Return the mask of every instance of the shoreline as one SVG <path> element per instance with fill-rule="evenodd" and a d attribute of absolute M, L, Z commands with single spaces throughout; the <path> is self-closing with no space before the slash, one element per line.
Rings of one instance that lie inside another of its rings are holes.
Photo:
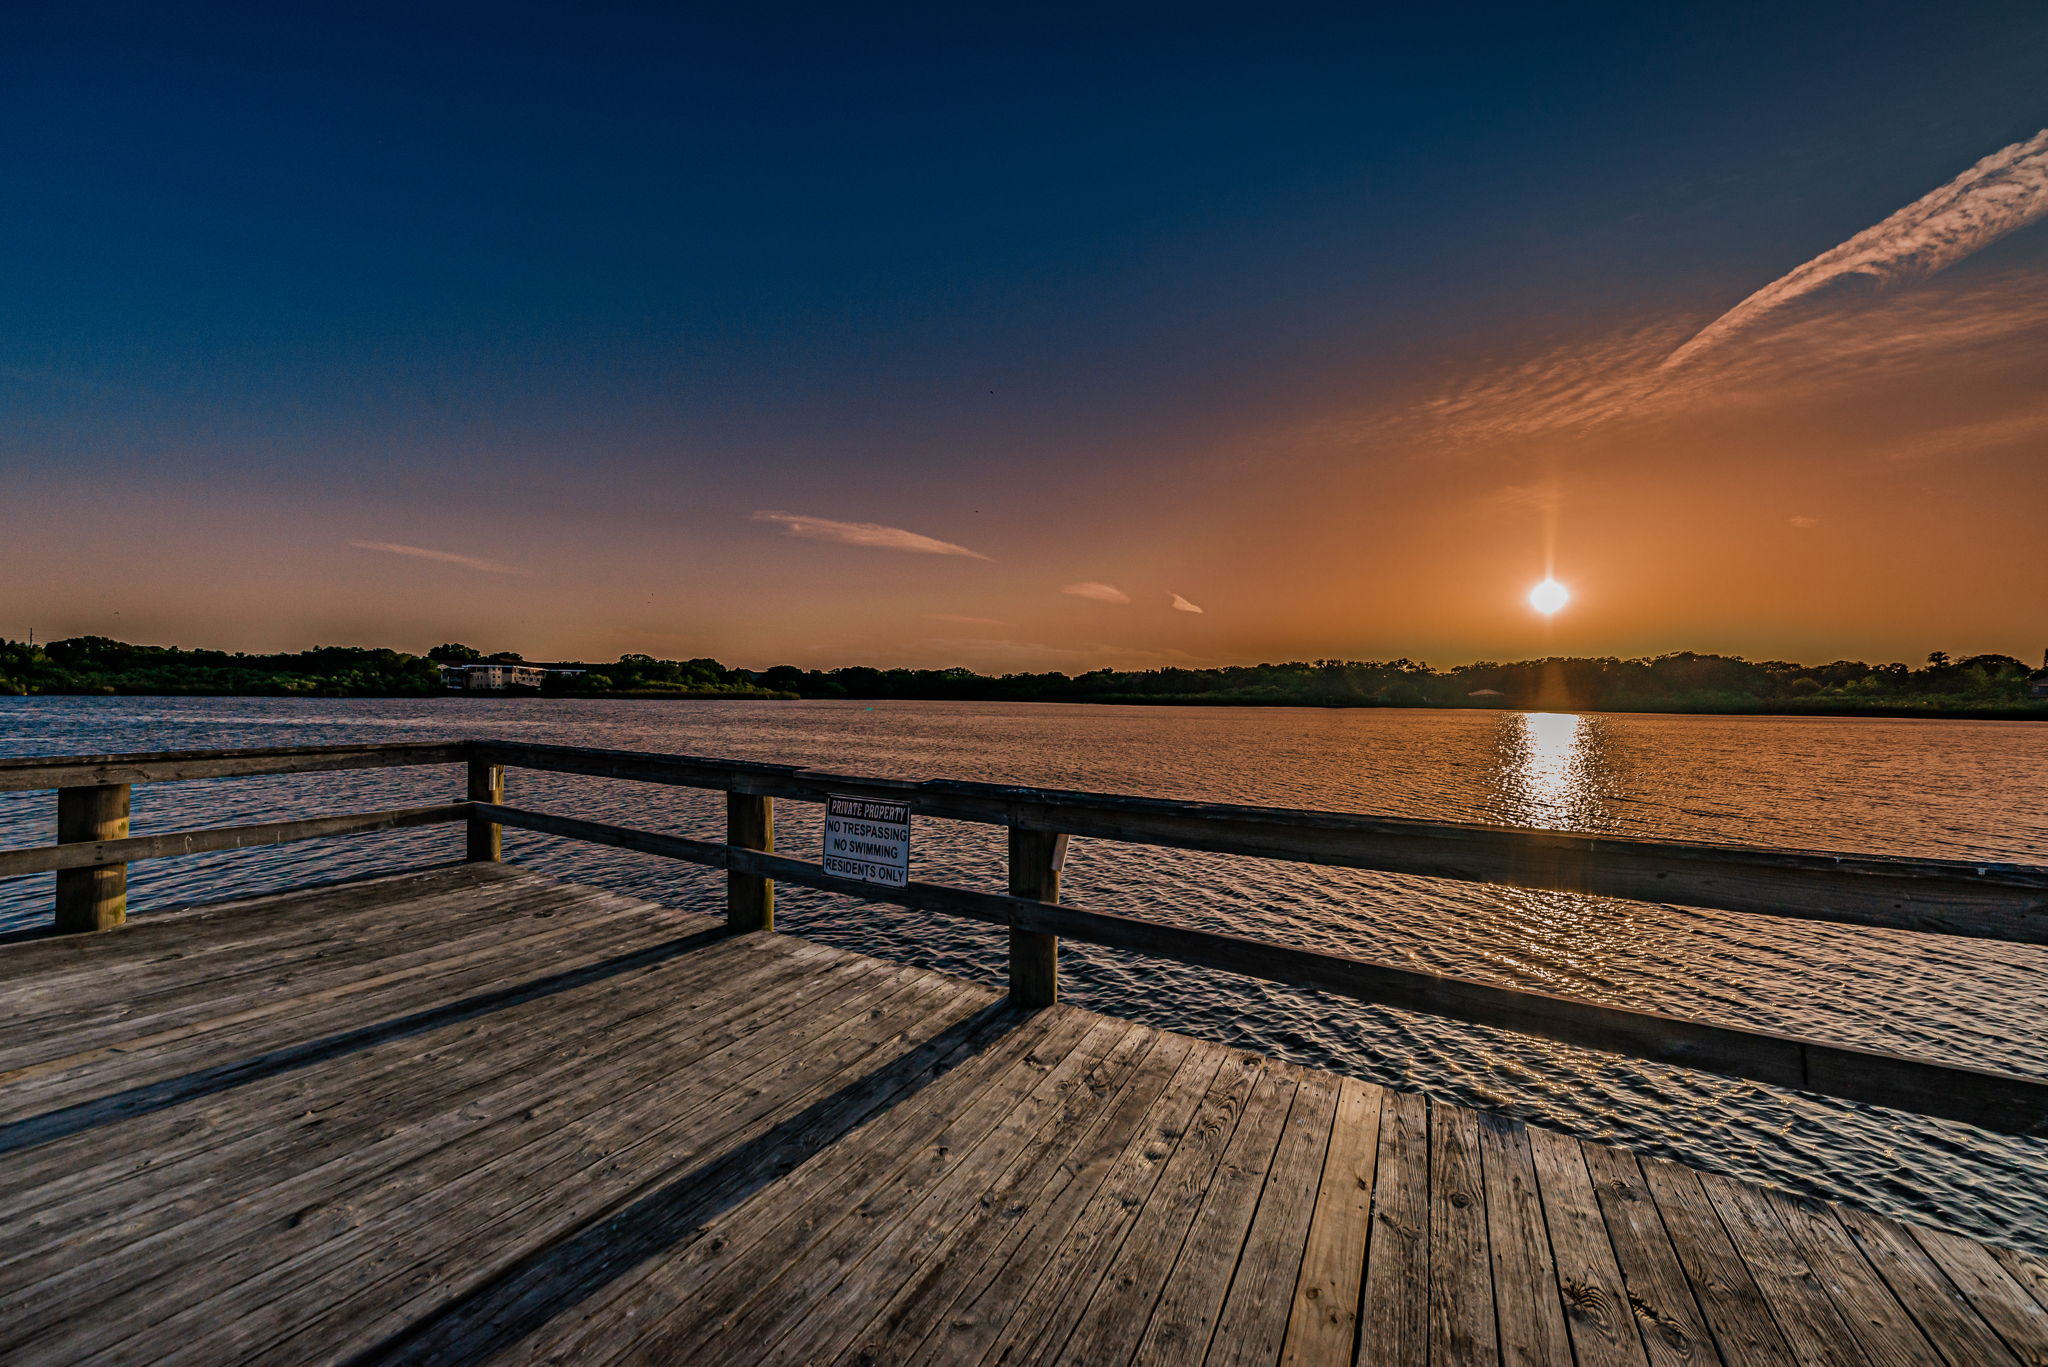
<path fill-rule="evenodd" d="M 774 691 L 685 693 L 605 692 L 562 694 L 498 691 L 453 691 L 437 694 L 383 693 L 282 693 L 183 691 L 109 691 L 103 692 L 52 692 L 4 695 L 0 698 L 243 698 L 314 701 L 465 699 L 546 702 L 607 701 L 660 702 L 936 703 L 941 704 L 1007 703 L 1083 707 L 1111 706 L 1216 708 L 1237 707 L 1262 709 L 1572 713 L 1584 714 L 1929 720 L 2048 721 L 2048 699 L 2033 705 L 2010 705 L 1898 707 L 1880 704 L 1809 706 L 1766 704 L 1753 706 L 1631 705 L 1577 705 L 1568 701 L 1510 702 L 1464 705 L 1439 703 L 1325 702 L 1277 699 L 1117 696 L 1078 699 L 1011 697 L 959 698 L 878 697 L 823 698 Z"/>

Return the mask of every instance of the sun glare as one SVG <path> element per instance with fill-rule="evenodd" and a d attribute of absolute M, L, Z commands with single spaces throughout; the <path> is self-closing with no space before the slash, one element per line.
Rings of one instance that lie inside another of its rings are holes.
<path fill-rule="evenodd" d="M 1547 578 L 1529 591 L 1528 602 L 1537 611 L 1547 616 L 1554 614 L 1567 604 L 1571 596 L 1568 589 L 1553 578 Z"/>

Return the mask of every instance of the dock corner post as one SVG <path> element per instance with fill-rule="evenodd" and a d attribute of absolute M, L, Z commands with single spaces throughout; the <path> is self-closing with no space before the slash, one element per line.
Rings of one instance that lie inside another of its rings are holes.
<path fill-rule="evenodd" d="M 1060 879 L 1068 837 L 1062 833 L 1009 827 L 1009 894 L 1046 902 L 1057 902 L 1060 894 Z M 1022 1008 L 1033 1009 L 1054 1005 L 1058 999 L 1058 938 L 1052 935 L 1011 928 L 1009 938 L 1009 987 L 1012 1004 Z"/>
<path fill-rule="evenodd" d="M 502 805 L 504 797 L 504 766 L 471 758 L 467 765 L 467 797 L 469 801 Z M 472 816 L 467 823 L 466 858 L 468 862 L 499 862 L 502 858 L 502 825 Z"/>
<path fill-rule="evenodd" d="M 127 864 L 118 863 L 92 867 L 59 870 L 56 874 L 54 925 L 58 934 L 110 930 L 125 921 L 127 893 Z M 128 838 L 130 831 L 131 787 L 125 783 L 58 788 L 57 822 L 59 843 L 95 842 Z"/>
<path fill-rule="evenodd" d="M 736 932 L 770 931 L 774 929 L 774 883 L 766 877 L 734 871 L 727 871 L 727 918 L 729 927 Z M 774 849 L 773 802 L 772 797 L 729 790 L 726 795 L 727 844 L 741 848 L 772 853 Z"/>

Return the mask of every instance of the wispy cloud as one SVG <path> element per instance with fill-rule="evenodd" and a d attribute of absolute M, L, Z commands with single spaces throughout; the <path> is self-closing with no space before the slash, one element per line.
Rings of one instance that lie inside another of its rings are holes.
<path fill-rule="evenodd" d="M 411 557 L 454 565 L 481 572 L 510 575 L 531 575 L 535 571 L 486 559 L 450 552 L 395 543 L 363 540 L 351 540 L 347 544 L 355 548 Z"/>
<path fill-rule="evenodd" d="M 1108 584 L 1088 581 L 1067 584 L 1060 590 L 1064 594 L 1119 605 L 1128 605 L 1132 601 L 1128 594 Z"/>
<path fill-rule="evenodd" d="M 1661 364 L 1666 369 L 1685 364 L 1797 302 L 1850 283 L 1881 287 L 1934 274 L 2048 214 L 2048 128 L 1986 157 L 1950 182 L 1750 295 L 1673 351 Z"/>
<path fill-rule="evenodd" d="M 780 525 L 792 536 L 862 547 L 990 560 L 989 556 L 965 547 L 906 530 L 873 523 L 853 523 L 763 509 L 752 514 L 754 520 Z"/>
<path fill-rule="evenodd" d="M 2037 446 L 2048 444 L 2048 411 L 2036 411 L 1927 433 L 1894 448 L 1888 453 L 1894 460 L 1923 460 L 1970 456 L 2028 444 Z"/>
<path fill-rule="evenodd" d="M 1171 593 L 1171 605 L 1174 610 L 1189 613 L 1200 614 L 1204 612 L 1203 608 L 1194 604 L 1178 593 Z"/>
<path fill-rule="evenodd" d="M 1789 524 L 1796 529 L 1809 530 L 1820 524 L 1821 519 L 1811 515 L 1794 515 L 1788 519 Z"/>
<path fill-rule="evenodd" d="M 1328 438 L 1350 443 L 1393 440 L 1439 451 L 1587 432 L 1615 424 L 1687 419 L 1717 412 L 1767 408 L 1884 386 L 1922 374 L 1975 374 L 2026 363 L 2048 330 L 2048 276 L 2021 273 L 1950 288 L 1882 299 L 1862 299 L 1796 319 L 1734 346 L 1718 346 L 1676 371 L 1660 364 L 1682 332 L 1668 324 L 1653 325 L 1541 354 L 1525 362 L 1483 373 L 1403 415 L 1328 429 Z"/>

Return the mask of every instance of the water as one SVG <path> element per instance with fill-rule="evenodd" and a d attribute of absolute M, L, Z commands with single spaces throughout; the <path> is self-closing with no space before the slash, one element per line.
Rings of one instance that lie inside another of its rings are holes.
<path fill-rule="evenodd" d="M 1078 707 L 1030 704 L 0 698 L 0 754 L 21 755 L 490 737 L 800 763 L 860 774 L 956 778 L 1671 838 L 2048 864 L 2048 727 L 2025 723 L 1361 710 Z M 1644 1008 L 2036 1076 L 2048 1075 L 2048 950 L 1076 840 L 1065 872 L 1067 901 Z M 1069 943 L 1062 950 L 1063 987 L 1075 1003 L 1687 1161 L 1700 1166 L 2048 1252 L 2048 1144 L 1653 1065 Z M 136 789 L 136 833 L 441 801 L 461 796 L 454 768 L 207 781 Z M 453 857 L 461 833 L 446 827 L 137 865 L 131 883 L 135 911 Z M 785 886 L 778 909 L 787 930 L 993 983 L 1003 976 L 1000 931 Z M 512 770 L 507 799 L 517 805 L 721 839 L 717 794 Z M 719 893 L 721 876 L 666 861 L 507 830 L 507 858 L 561 876 L 681 905 Z M 995 828 L 921 820 L 912 862 L 918 878 L 1001 890 L 1003 837 Z M 48 842 L 53 798 L 0 794 L 0 846 Z M 49 877 L 0 881 L 0 929 L 48 917 Z M 817 857 L 818 808 L 779 803 L 777 841 L 784 853 Z"/>

